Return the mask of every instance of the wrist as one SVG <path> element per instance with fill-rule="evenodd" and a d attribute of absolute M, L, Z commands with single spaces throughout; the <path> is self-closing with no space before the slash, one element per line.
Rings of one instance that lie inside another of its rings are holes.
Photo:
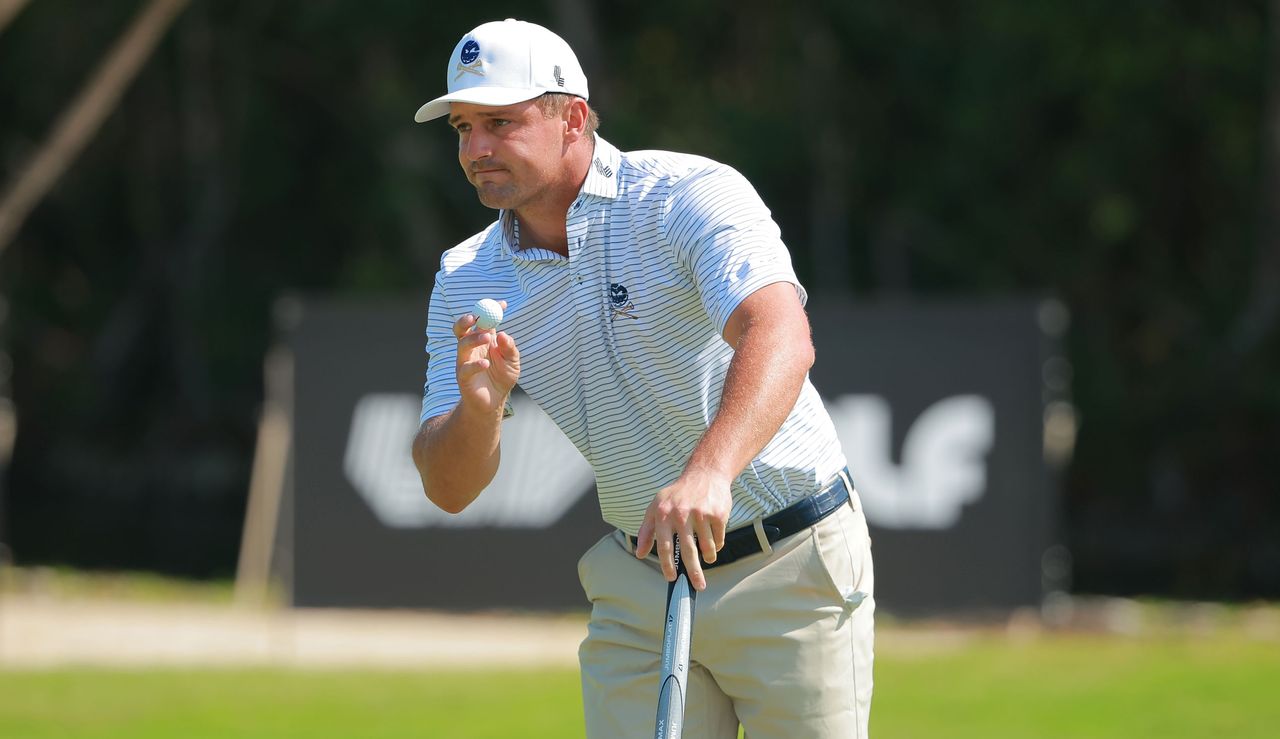
<path fill-rule="evenodd" d="M 458 403 L 458 412 L 468 420 L 478 422 L 493 422 L 500 421 L 504 416 L 504 409 L 509 406 L 510 399 L 509 394 L 504 396 L 495 404 L 468 397 L 464 395 Z"/>
<path fill-rule="evenodd" d="M 700 459 L 695 455 L 685 466 L 683 476 L 687 478 L 697 477 L 726 486 L 730 485 L 737 475 L 719 465 Z"/>

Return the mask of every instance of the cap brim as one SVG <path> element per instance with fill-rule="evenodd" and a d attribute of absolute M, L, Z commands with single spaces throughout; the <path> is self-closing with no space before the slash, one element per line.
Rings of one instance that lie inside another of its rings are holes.
<path fill-rule="evenodd" d="M 415 122 L 422 123 L 445 116 L 450 112 L 450 103 L 458 102 L 489 106 L 504 106 L 526 101 L 540 96 L 548 91 L 537 89 L 492 87 L 484 86 L 463 89 L 437 98 L 421 106 L 414 116 Z"/>

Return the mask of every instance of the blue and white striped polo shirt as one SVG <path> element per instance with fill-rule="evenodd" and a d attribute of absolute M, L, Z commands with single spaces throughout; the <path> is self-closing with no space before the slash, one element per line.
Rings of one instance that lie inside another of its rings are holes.
<path fill-rule="evenodd" d="M 548 414 L 594 468 L 603 517 L 610 524 L 635 535 L 656 492 L 678 478 L 693 449 L 715 415 L 733 351 L 720 335 L 732 311 L 753 291 L 778 281 L 793 283 L 805 300 L 777 226 L 751 185 L 734 169 L 702 157 L 658 151 L 622 152 L 596 136 L 594 162 L 567 216 L 568 258 L 544 249 L 516 250 L 512 213 L 503 211 L 493 225 L 443 254 L 432 293 L 426 330 L 428 358 L 422 420 L 450 411 L 459 400 L 453 323 L 482 296 L 508 301 L 502 328 L 514 338 L 521 353 L 520 388 Z M 846 464 L 835 431 L 814 387 L 806 379 L 797 403 L 773 439 L 733 482 L 730 530 L 815 492 Z"/>

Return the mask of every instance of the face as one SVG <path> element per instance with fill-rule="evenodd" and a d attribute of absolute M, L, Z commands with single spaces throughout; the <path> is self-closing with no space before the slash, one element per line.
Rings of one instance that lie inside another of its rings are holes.
<path fill-rule="evenodd" d="M 480 201 L 489 208 L 521 209 L 546 196 L 558 178 L 564 143 L 564 126 L 560 116 L 547 119 L 535 100 L 501 107 L 459 103 L 451 103 L 449 122 L 457 133 L 459 162 L 469 182 L 476 188 Z"/>

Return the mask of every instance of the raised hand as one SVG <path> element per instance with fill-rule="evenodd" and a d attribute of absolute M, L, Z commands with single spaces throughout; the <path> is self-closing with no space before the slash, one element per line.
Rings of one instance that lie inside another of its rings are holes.
<path fill-rule="evenodd" d="M 469 313 L 455 321 L 453 331 L 458 340 L 456 376 L 463 403 L 475 410 L 496 411 L 501 409 L 518 380 L 520 372 L 519 353 L 514 339 L 504 332 L 493 330 L 480 330 L 475 328 L 477 317 Z M 499 301 L 505 310 L 507 301 Z"/>

